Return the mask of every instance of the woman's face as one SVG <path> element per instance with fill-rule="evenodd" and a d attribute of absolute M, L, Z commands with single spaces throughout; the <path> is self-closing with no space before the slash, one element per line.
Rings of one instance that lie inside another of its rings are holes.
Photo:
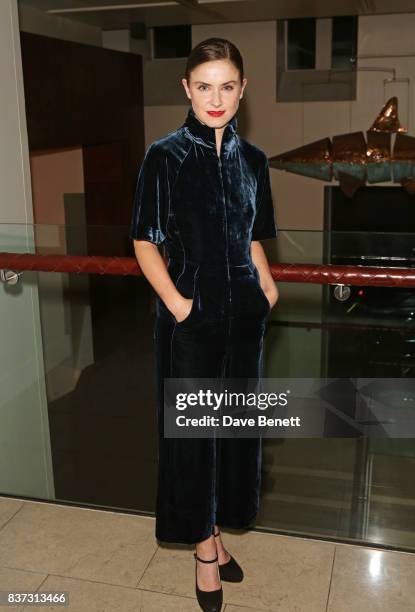
<path fill-rule="evenodd" d="M 219 128 L 224 127 L 236 113 L 247 82 L 246 77 L 241 84 L 239 71 L 231 61 L 226 59 L 211 60 L 198 65 L 190 74 L 189 83 L 185 78 L 181 79 L 187 96 L 191 101 L 193 109 L 199 120 L 210 127 Z M 218 113 L 216 114 L 208 114 L 211 112 Z"/>

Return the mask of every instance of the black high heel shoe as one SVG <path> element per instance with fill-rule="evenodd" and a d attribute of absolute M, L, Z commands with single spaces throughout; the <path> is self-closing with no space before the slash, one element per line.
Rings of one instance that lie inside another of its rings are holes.
<path fill-rule="evenodd" d="M 230 555 L 230 560 L 224 564 L 220 565 L 219 563 L 219 572 L 221 580 L 231 582 L 242 582 L 244 575 L 242 569 L 232 555 Z M 215 537 L 220 536 L 220 531 L 217 533 L 212 532 Z"/>
<path fill-rule="evenodd" d="M 195 579 L 196 587 L 196 594 L 199 605 L 204 612 L 220 612 L 222 608 L 223 598 L 223 591 L 222 586 L 218 589 L 211 591 L 206 591 L 199 589 L 197 582 L 197 562 L 195 566 L 196 581 Z M 206 560 L 202 559 L 194 552 L 195 559 L 201 562 L 206 563 L 213 563 L 218 560 L 218 556 L 211 560 Z"/>

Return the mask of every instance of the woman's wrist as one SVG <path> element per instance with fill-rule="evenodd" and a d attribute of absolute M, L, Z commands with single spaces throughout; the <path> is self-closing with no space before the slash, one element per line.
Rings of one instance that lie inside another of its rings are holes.
<path fill-rule="evenodd" d="M 266 286 L 263 290 L 267 298 L 272 305 L 273 305 L 277 302 L 279 295 L 278 290 L 274 282 L 271 284 Z"/>
<path fill-rule="evenodd" d="M 165 300 L 163 300 L 166 306 L 172 313 L 175 316 L 180 312 L 183 306 L 183 303 L 186 299 L 176 290 L 172 296 L 168 296 Z"/>

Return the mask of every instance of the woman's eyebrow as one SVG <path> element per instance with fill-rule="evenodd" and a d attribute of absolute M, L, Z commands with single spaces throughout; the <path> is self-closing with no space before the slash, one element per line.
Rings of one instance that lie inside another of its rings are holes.
<path fill-rule="evenodd" d="M 232 83 L 237 83 L 237 81 L 235 80 L 231 80 L 221 84 L 224 85 Z M 195 84 L 199 84 L 210 85 L 210 83 L 199 81 L 195 81 Z"/>

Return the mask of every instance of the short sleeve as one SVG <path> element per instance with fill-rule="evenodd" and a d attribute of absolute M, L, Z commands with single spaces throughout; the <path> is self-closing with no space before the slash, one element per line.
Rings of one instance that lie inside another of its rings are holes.
<path fill-rule="evenodd" d="M 167 160 L 165 154 L 152 143 L 147 150 L 138 175 L 134 196 L 132 216 L 129 237 L 138 240 L 146 240 L 158 245 L 165 240 L 167 232 L 167 222 L 169 210 L 169 195 L 167 169 Z"/>
<path fill-rule="evenodd" d="M 258 184 L 256 206 L 256 212 L 252 232 L 251 240 L 260 240 L 274 238 L 277 236 L 277 228 L 275 220 L 270 178 L 268 159 L 264 153 L 264 161 L 258 176 Z"/>

